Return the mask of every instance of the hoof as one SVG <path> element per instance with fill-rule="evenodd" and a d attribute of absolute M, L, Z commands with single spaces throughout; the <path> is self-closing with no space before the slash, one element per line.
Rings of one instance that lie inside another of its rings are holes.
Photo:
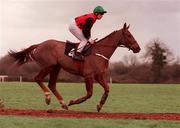
<path fill-rule="evenodd" d="M 61 106 L 63 109 L 68 110 L 68 106 L 65 104 Z"/>
<path fill-rule="evenodd" d="M 53 113 L 53 110 L 52 109 L 48 109 L 47 112 L 48 113 Z"/>
<path fill-rule="evenodd" d="M 72 101 L 71 99 L 68 105 L 69 106 L 73 105 L 74 103 L 73 99 Z"/>
<path fill-rule="evenodd" d="M 51 101 L 51 100 L 50 96 L 49 96 L 45 98 L 45 101 L 47 105 L 49 105 Z"/>
<path fill-rule="evenodd" d="M 45 101 L 47 105 L 49 105 L 51 101 L 51 97 L 50 93 L 46 93 L 48 94 L 45 94 Z"/>
<path fill-rule="evenodd" d="M 0 100 L 0 109 L 6 108 L 5 107 L 4 102 L 1 98 Z"/>
<path fill-rule="evenodd" d="M 97 112 L 101 112 L 100 111 L 102 107 L 99 105 L 95 106 L 97 107 Z"/>

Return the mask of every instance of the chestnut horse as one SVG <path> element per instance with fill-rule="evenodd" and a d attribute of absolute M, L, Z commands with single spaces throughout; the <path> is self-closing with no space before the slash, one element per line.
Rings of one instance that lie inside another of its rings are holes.
<path fill-rule="evenodd" d="M 35 80 L 42 89 L 45 95 L 45 100 L 47 104 L 50 104 L 51 95 L 50 90 L 54 94 L 61 105 L 62 108 L 68 110 L 68 106 L 74 105 L 75 104 L 79 104 L 85 101 L 91 97 L 93 93 L 93 82 L 94 78 L 104 89 L 104 94 L 103 94 L 99 103 L 97 106 L 97 111 L 99 112 L 104 104 L 108 96 L 109 90 L 109 86 L 105 78 L 105 72 L 108 67 L 108 63 L 110 58 L 116 49 L 117 47 L 121 46 L 126 47 L 136 53 L 140 52 L 140 48 L 137 42 L 132 35 L 128 30 L 129 26 L 126 26 L 126 22 L 122 29 L 113 32 L 107 36 L 93 44 L 91 54 L 85 58 L 84 62 L 77 61 L 65 55 L 64 52 L 66 43 L 62 41 L 52 40 L 48 40 L 41 43 L 33 45 L 28 48 L 18 52 L 10 51 L 9 54 L 11 56 L 18 62 L 18 65 L 21 65 L 29 61 L 29 60 L 34 61 L 41 65 L 41 70 L 35 78 Z M 86 89 L 87 93 L 86 95 L 74 100 L 70 100 L 69 104 L 66 105 L 61 95 L 56 88 L 56 82 L 59 72 L 61 68 L 62 68 L 68 72 L 84 77 L 85 81 Z M 43 82 L 43 78 L 48 75 L 49 74 L 49 78 L 48 89 Z"/>

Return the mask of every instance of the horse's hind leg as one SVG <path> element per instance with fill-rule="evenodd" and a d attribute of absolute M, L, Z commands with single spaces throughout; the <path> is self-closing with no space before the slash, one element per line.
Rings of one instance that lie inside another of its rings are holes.
<path fill-rule="evenodd" d="M 44 85 L 43 80 L 45 76 L 46 76 L 52 71 L 53 67 L 52 66 L 48 66 L 50 67 L 43 68 L 35 78 L 34 77 L 35 80 L 41 88 L 43 91 L 45 95 L 45 100 L 47 105 L 51 104 L 50 103 L 50 97 L 51 93 L 50 95 L 50 90 Z"/>
<path fill-rule="evenodd" d="M 49 88 L 53 93 L 56 97 L 58 101 L 59 101 L 62 106 L 62 108 L 68 110 L 68 108 L 63 99 L 59 92 L 57 91 L 56 87 L 56 83 L 59 71 L 60 71 L 60 66 L 59 65 L 55 65 L 53 68 L 53 69 L 50 73 L 50 78 L 48 86 Z"/>

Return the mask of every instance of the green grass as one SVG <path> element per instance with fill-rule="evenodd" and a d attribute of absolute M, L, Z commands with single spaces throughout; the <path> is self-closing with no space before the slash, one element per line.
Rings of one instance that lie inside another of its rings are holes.
<path fill-rule="evenodd" d="M 158 112 L 166 112 L 170 113 L 175 112 L 180 113 L 180 102 L 178 102 L 180 98 L 180 85 L 176 84 L 127 84 L 113 84 L 110 88 L 110 94 L 106 103 L 103 108 L 102 112 L 145 112 L 149 113 Z M 123 128 L 180 128 L 180 122 L 170 121 L 163 121 L 141 120 L 117 120 L 95 119 L 78 119 L 56 118 L 43 118 L 27 117 L 5 116 L 0 116 L 0 128 L 8 128 L 6 127 L 17 128 L 36 127 L 40 128 L 42 127 L 55 128 L 57 127 L 76 128 L 82 127 L 91 128 L 89 127 L 98 128 L 108 127 Z M 4 105 L 8 108 L 17 108 L 40 109 L 48 109 L 44 101 L 44 95 L 38 85 L 34 83 L 11 83 L 0 83 L 0 97 L 5 101 Z M 86 94 L 84 84 L 58 83 L 57 87 L 68 104 L 69 100 L 77 98 Z M 94 88 L 94 93 L 91 99 L 81 104 L 70 107 L 71 110 L 89 111 L 93 112 L 96 111 L 96 105 L 99 101 L 103 92 L 103 89 L 95 83 Z M 50 107 L 56 109 L 61 109 L 59 104 L 56 99 L 52 96 L 52 102 Z"/>
<path fill-rule="evenodd" d="M 0 116 L 0 127 L 3 128 L 178 128 L 180 127 L 180 123 L 176 121 L 162 121 L 142 120 L 124 120 L 100 119 L 75 119 L 69 118 L 71 119 L 65 118 L 41 118 L 27 117 L 23 117 L 5 116 Z"/>
<path fill-rule="evenodd" d="M 177 100 L 180 99 L 180 85 L 166 84 L 165 85 L 161 84 L 146 85 L 144 84 L 113 84 L 110 88 L 110 93 L 106 103 L 102 111 L 107 112 L 180 112 L 180 102 Z M 34 83 L 0 83 L 0 98 L 4 99 L 6 107 L 11 108 L 23 108 L 44 109 L 48 109 L 44 101 L 44 95 L 39 86 Z M 67 103 L 72 99 L 75 99 L 86 94 L 85 88 L 84 84 L 60 83 L 58 83 L 58 89 L 61 93 Z M 103 89 L 95 83 L 94 87 L 94 91 L 93 95 L 91 99 L 81 104 L 70 107 L 70 109 L 76 110 L 89 111 L 96 111 L 96 105 L 99 101 L 103 92 Z M 58 109 L 61 107 L 53 95 L 52 100 L 51 107 Z"/>

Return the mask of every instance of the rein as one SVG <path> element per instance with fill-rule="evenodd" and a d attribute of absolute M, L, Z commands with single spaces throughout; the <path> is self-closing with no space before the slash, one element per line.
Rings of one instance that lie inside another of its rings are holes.
<path fill-rule="evenodd" d="M 127 48 L 130 50 L 130 46 L 126 47 L 126 46 L 122 44 L 118 46 L 119 45 L 107 45 L 103 44 L 101 45 L 102 44 L 98 45 L 104 47 L 116 47 L 114 48 L 118 47 Z M 93 45 L 96 46 L 98 46 L 97 44 L 99 44 L 99 42 L 97 42 Z"/>
<path fill-rule="evenodd" d="M 105 45 L 105 44 L 99 44 L 99 42 L 96 42 L 94 45 L 94 46 L 100 46 L 100 47 L 114 47 L 114 48 L 117 48 L 117 47 L 123 47 L 123 48 L 126 48 L 126 46 L 125 45 L 120 45 L 120 46 L 117 45 Z M 108 58 L 99 52 L 98 53 L 95 53 L 95 55 L 100 57 L 106 60 L 109 61 L 109 58 Z M 99 45 L 98 44 L 99 44 Z"/>
<path fill-rule="evenodd" d="M 129 46 L 125 46 L 125 44 L 117 45 L 121 43 L 119 41 L 118 44 L 114 45 L 115 44 L 110 45 L 104 44 L 100 44 L 100 41 L 97 41 L 99 42 L 95 42 L 95 43 L 91 45 L 97 46 L 97 48 L 98 50 L 100 46 L 101 47 L 109 47 L 118 48 L 116 47 L 128 48 L 130 50 L 131 47 L 128 45 Z M 104 59 L 108 61 L 110 61 L 108 60 L 110 59 L 102 54 L 101 54 L 100 50 L 99 52 L 94 54 L 95 55 Z M 98 46 L 99 46 L 99 47 L 98 47 Z"/>

